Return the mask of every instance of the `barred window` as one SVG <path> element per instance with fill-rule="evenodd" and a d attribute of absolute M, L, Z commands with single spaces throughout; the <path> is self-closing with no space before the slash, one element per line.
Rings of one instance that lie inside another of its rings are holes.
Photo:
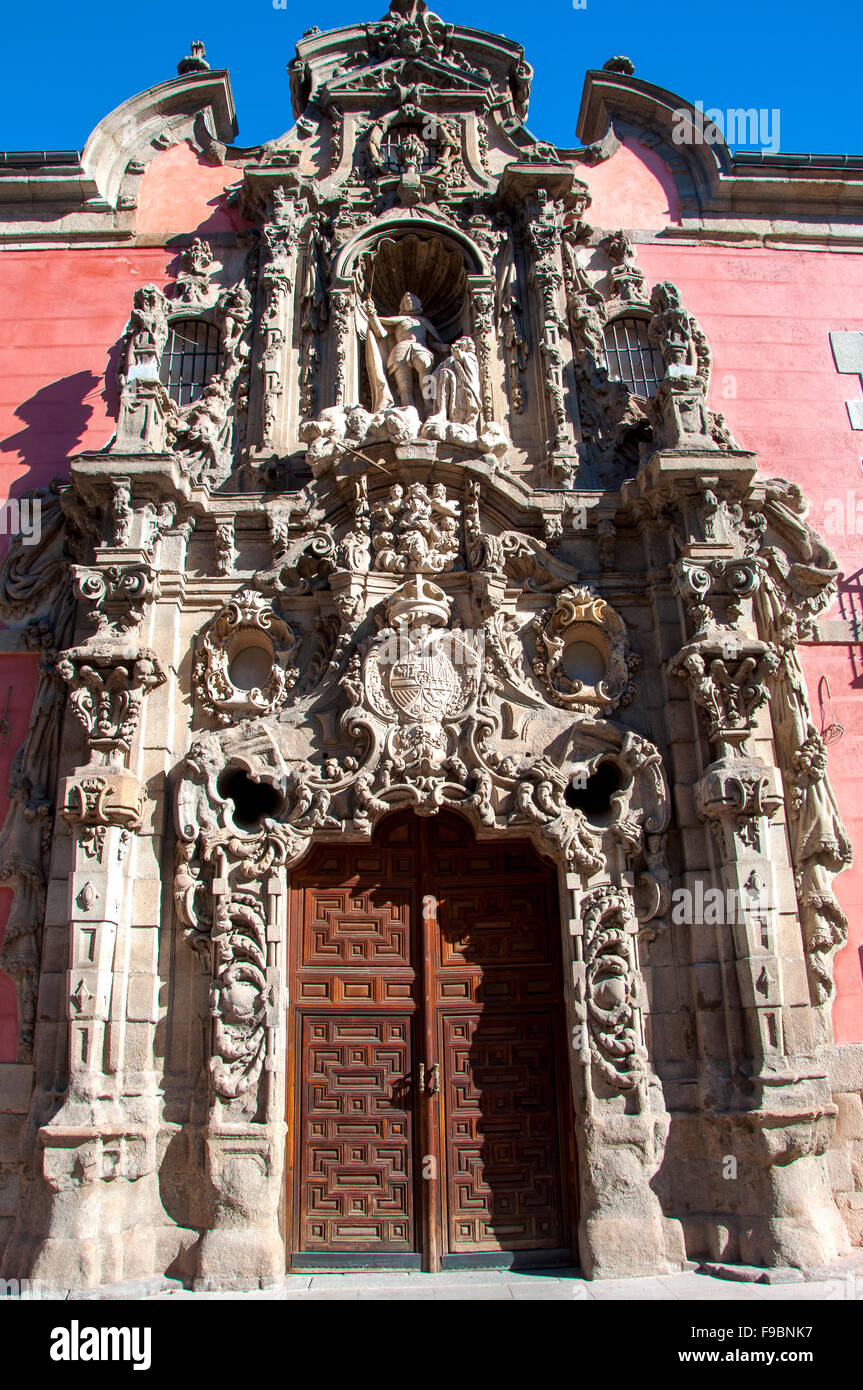
<path fill-rule="evenodd" d="M 647 321 L 640 318 L 631 317 L 612 320 L 605 329 L 605 342 L 609 376 L 613 379 L 623 381 L 637 395 L 646 397 L 654 394 L 663 373 L 661 359 L 648 342 Z"/>
<path fill-rule="evenodd" d="M 218 328 L 214 324 L 198 319 L 174 321 L 170 326 L 169 336 L 161 360 L 161 377 L 172 399 L 181 407 L 196 399 L 221 365 L 220 337 Z"/>
<path fill-rule="evenodd" d="M 422 139 L 420 127 L 398 126 L 392 128 L 386 135 L 381 144 L 381 157 L 387 170 L 392 173 L 400 173 L 402 166 L 399 156 L 399 146 L 410 136 L 417 137 L 427 150 L 420 162 L 420 166 L 424 171 L 434 167 L 438 159 L 438 147 L 436 142 Z"/>

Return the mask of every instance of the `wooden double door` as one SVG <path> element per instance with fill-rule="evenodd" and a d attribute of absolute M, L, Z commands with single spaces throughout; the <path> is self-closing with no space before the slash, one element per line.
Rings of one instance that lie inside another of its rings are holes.
<path fill-rule="evenodd" d="M 289 1167 L 286 1212 L 294 1267 L 419 1267 L 434 1270 L 475 1263 L 522 1264 L 572 1262 L 574 1240 L 572 1128 L 566 1067 L 556 877 L 526 843 L 476 844 L 466 820 L 448 812 L 426 819 L 405 811 L 385 818 L 371 846 L 321 846 L 293 880 L 291 1018 L 288 1067 Z"/>

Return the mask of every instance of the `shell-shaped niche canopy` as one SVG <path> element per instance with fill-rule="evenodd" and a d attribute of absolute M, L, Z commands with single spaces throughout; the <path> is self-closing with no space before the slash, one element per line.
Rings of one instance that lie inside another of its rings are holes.
<path fill-rule="evenodd" d="M 366 293 L 371 289 L 371 296 L 380 315 L 389 316 L 397 314 L 403 295 L 408 292 L 420 297 L 423 315 L 430 320 L 443 341 L 452 341 L 469 329 L 467 268 L 462 253 L 438 236 L 408 233 L 385 238 L 362 259 Z"/>

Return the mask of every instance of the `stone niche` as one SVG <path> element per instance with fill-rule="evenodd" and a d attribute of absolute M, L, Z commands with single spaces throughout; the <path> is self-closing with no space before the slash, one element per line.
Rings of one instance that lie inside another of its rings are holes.
<path fill-rule="evenodd" d="M 335 283 L 345 286 L 332 292 L 337 318 L 329 342 L 337 403 L 301 425 L 299 435 L 309 443 L 307 459 L 316 476 L 347 452 L 374 446 L 413 446 L 417 458 L 434 461 L 442 450 L 463 455 L 473 452 L 501 460 L 512 446 L 500 419 L 502 405 L 488 313 L 489 279 L 484 260 L 470 243 L 430 219 L 421 231 L 398 226 L 354 241 L 334 265 Z"/>

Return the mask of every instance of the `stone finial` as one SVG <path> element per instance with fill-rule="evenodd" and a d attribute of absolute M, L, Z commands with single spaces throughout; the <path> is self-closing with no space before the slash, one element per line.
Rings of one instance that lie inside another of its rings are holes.
<path fill-rule="evenodd" d="M 631 59 L 622 55 L 616 55 L 607 60 L 603 65 L 603 70 L 620 73 L 628 76 L 634 74 L 634 65 Z"/>
<path fill-rule="evenodd" d="M 204 42 L 195 40 L 191 42 L 189 55 L 185 56 L 177 65 L 178 75 L 185 75 L 189 73 L 209 71 L 210 66 L 206 59 Z"/>

